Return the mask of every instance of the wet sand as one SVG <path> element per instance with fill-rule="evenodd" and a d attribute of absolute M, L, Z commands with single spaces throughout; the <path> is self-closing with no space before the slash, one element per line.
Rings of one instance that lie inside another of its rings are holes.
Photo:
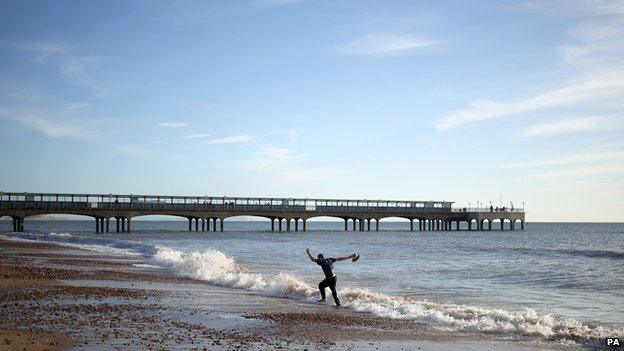
<path fill-rule="evenodd" d="M 15 350 L 101 349 L 140 350 L 243 350 L 287 349 L 410 350 L 485 350 L 576 349 L 580 347 L 495 339 L 495 336 L 444 332 L 412 321 L 387 319 L 323 305 L 314 305 L 283 299 L 258 296 L 241 290 L 212 286 L 205 283 L 173 275 L 161 269 L 138 266 L 151 263 L 140 257 L 107 255 L 50 244 L 0 240 L 0 329 L 0 349 Z"/>

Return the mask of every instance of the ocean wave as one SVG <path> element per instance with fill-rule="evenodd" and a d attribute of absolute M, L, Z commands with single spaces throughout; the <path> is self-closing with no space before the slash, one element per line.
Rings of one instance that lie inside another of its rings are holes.
<path fill-rule="evenodd" d="M 587 325 L 570 318 L 557 318 L 547 314 L 541 314 L 530 308 L 518 311 L 436 302 L 383 294 L 364 289 L 343 288 L 339 292 L 344 306 L 359 312 L 369 313 L 383 317 L 414 320 L 449 331 L 466 331 L 563 340 L 592 341 L 611 335 L 621 335 L 624 331 L 624 326 L 614 327 Z M 309 302 L 313 301 L 318 293 L 317 289 L 287 272 L 267 277 L 257 273 L 250 273 L 235 263 L 235 259 L 217 250 L 186 253 L 168 248 L 161 248 L 152 258 L 158 263 L 188 277 L 227 287 L 244 289 L 267 296 L 284 297 Z"/>
<path fill-rule="evenodd" d="M 624 260 L 624 252 L 620 251 L 593 249 L 584 250 L 582 249 L 546 248 L 513 247 L 493 247 L 487 248 L 470 246 L 466 249 L 472 250 L 507 253 L 510 252 L 528 255 L 537 255 L 541 256 L 546 255 L 558 256 L 562 255 L 571 256 L 578 256 L 590 258 L 603 258 L 617 260 Z"/>
<path fill-rule="evenodd" d="M 103 238 L 75 236 L 70 233 L 58 233 L 52 232 L 50 233 L 24 233 L 5 235 L 0 235 L 0 238 L 18 241 L 45 242 L 50 242 L 64 246 L 105 253 L 138 256 L 144 256 L 151 257 L 158 249 L 156 246 L 133 241 L 127 241 Z"/>

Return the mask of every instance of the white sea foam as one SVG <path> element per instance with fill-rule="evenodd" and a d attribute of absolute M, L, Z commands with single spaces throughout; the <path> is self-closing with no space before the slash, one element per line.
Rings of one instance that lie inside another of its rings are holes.
<path fill-rule="evenodd" d="M 597 340 L 609 335 L 623 335 L 624 327 L 589 326 L 570 318 L 556 318 L 548 314 L 540 314 L 530 308 L 518 311 L 427 301 L 398 296 L 392 296 L 363 289 L 344 288 L 339 292 L 344 306 L 359 312 L 363 312 L 389 318 L 414 320 L 446 330 L 480 332 L 517 336 L 539 337 L 555 340 L 575 340 L 580 341 Z M 235 263 L 234 258 L 216 250 L 208 250 L 201 252 L 186 253 L 168 248 L 160 248 L 153 257 L 156 262 L 183 275 L 217 285 L 248 290 L 267 296 L 285 297 L 305 301 L 313 301 L 318 290 L 289 273 L 283 272 L 274 276 L 266 277 L 261 274 L 248 272 Z"/>
<path fill-rule="evenodd" d="M 52 232 L 47 234 L 37 233 L 27 233 L 13 234 L 9 236 L 4 235 L 0 235 L 1 239 L 26 242 L 50 242 L 68 247 L 111 254 L 135 256 L 149 254 L 153 253 L 156 249 L 151 245 L 147 245 L 136 242 L 129 242 L 100 238 L 75 236 L 68 233 L 56 233 Z"/>

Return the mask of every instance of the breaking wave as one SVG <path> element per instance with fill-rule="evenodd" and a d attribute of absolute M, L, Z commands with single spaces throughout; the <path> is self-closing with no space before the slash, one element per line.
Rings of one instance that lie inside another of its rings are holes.
<path fill-rule="evenodd" d="M 11 234 L 10 236 L 0 235 L 0 238 L 17 241 L 21 241 L 50 242 L 64 246 L 112 254 L 119 254 L 135 256 L 143 255 L 148 257 L 154 254 L 157 250 L 156 246 L 133 241 L 127 241 L 93 237 L 87 237 L 75 236 L 70 233 L 58 233 L 52 232 L 50 233 L 27 233 Z"/>

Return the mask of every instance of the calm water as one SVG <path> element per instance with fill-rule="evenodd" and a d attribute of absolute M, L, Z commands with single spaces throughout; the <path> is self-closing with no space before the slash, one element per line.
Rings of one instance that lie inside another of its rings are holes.
<path fill-rule="evenodd" d="M 265 280 L 286 272 L 313 288 L 322 278 L 322 272 L 305 254 L 306 247 L 329 256 L 348 255 L 358 251 L 362 258 L 354 264 L 349 261 L 335 263 L 339 287 L 360 288 L 393 296 L 406 296 L 418 300 L 429 300 L 518 311 L 528 307 L 541 314 L 551 314 L 557 318 L 571 317 L 583 323 L 613 326 L 624 324 L 624 224 L 529 223 L 525 231 L 459 232 L 408 232 L 408 222 L 382 222 L 379 232 L 344 232 L 342 222 L 308 222 L 308 232 L 269 232 L 270 222 L 226 222 L 226 232 L 186 232 L 187 222 L 161 221 L 135 221 L 132 233 L 95 234 L 93 221 L 26 221 L 26 234 L 8 234 L 10 223 L 2 222 L 0 229 L 6 236 L 97 245 L 137 251 L 149 256 L 163 246 L 187 254 L 196 253 L 200 256 L 187 257 L 183 265 L 177 257 L 177 271 L 224 285 L 249 288 L 248 277 L 224 275 L 230 268 L 226 267 L 216 273 L 214 266 L 221 267 L 224 263 L 213 256 L 201 256 L 208 249 L 214 249 L 234 258 L 238 270 L 253 274 L 262 274 Z M 393 305 L 393 313 L 413 313 Z"/>

